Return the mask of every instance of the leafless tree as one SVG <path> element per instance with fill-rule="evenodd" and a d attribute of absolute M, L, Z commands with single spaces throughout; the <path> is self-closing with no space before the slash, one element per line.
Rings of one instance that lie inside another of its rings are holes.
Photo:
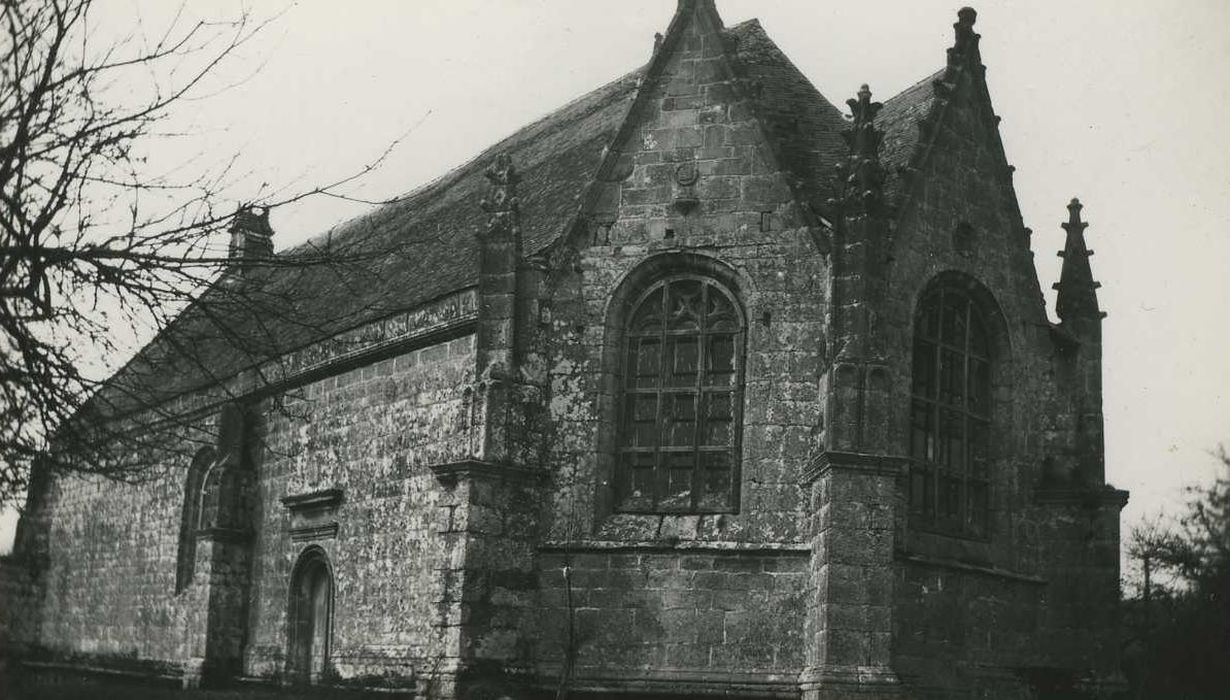
<path fill-rule="evenodd" d="M 1224 468 L 1212 484 L 1188 487 L 1189 501 L 1177 518 L 1153 520 L 1133 528 L 1126 553 L 1140 571 L 1139 594 L 1126 599 L 1128 644 L 1130 676 L 1136 697 L 1225 697 L 1230 690 L 1230 672 L 1225 663 L 1230 657 L 1230 456 L 1222 446 L 1213 455 Z"/>
<path fill-rule="evenodd" d="M 157 366 L 159 357 L 175 355 L 183 370 L 219 381 L 217 355 L 230 357 L 230 366 L 255 363 L 278 350 L 264 324 L 276 316 L 283 337 L 289 327 L 321 324 L 318 317 L 297 318 L 287 300 L 295 295 L 294 274 L 272 281 L 267 271 L 247 270 L 244 284 L 227 283 L 236 273 L 228 257 L 228 231 L 236 207 L 226 188 L 236 179 L 233 159 L 189 176 L 184 168 L 152 175 L 144 154 L 168 135 L 160 131 L 173 109 L 214 89 L 222 68 L 268 24 L 243 13 L 224 23 L 186 20 L 184 10 L 152 38 L 139 29 L 125 37 L 99 31 L 96 0 L 0 0 L 0 504 L 23 492 L 35 461 L 49 470 L 83 471 L 119 478 L 138 478 L 149 464 L 139 456 L 158 447 L 145 441 L 151 421 L 172 420 L 174 411 L 161 408 L 158 379 L 149 373 L 143 385 L 141 368 Z M 124 369 L 128 380 L 104 382 L 88 358 L 122 354 L 134 328 L 159 335 L 161 348 L 148 348 Z M 280 268 L 343 264 L 348 252 L 305 246 L 292 255 L 269 257 L 256 267 Z M 281 190 L 257 193 L 268 207 L 318 194 L 330 194 L 380 164 L 388 150 L 359 172 L 292 193 Z M 362 264 L 350 264 L 344 276 L 361 285 Z"/>
<path fill-rule="evenodd" d="M 1187 487 L 1188 502 L 1184 511 L 1173 522 L 1155 519 L 1134 527 L 1129 540 L 1128 555 L 1147 566 L 1150 579 L 1155 578 L 1159 572 L 1167 577 L 1164 582 L 1151 581 L 1150 586 L 1155 585 L 1169 591 L 1199 589 L 1215 591 L 1230 584 L 1230 457 L 1223 445 L 1213 455 L 1225 470 L 1209 485 Z M 1148 596 L 1150 592 L 1146 587 L 1141 596 Z"/>

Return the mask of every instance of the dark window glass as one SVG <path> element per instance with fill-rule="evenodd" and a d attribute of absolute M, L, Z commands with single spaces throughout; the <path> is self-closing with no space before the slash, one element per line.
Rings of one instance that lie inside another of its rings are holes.
<path fill-rule="evenodd" d="M 656 283 L 635 304 L 625 326 L 624 374 L 616 490 L 619 509 L 626 512 L 721 512 L 734 510 L 737 481 L 737 441 L 741 392 L 743 325 L 741 314 L 730 293 L 710 279 L 679 275 Z"/>
<path fill-rule="evenodd" d="M 989 503 L 988 466 L 991 367 L 990 348 L 986 327 L 974 304 L 965 293 L 944 287 L 925 296 L 916 314 L 911 383 L 910 442 L 911 471 L 909 501 L 912 521 L 921 529 L 978 537 L 986 536 Z"/>
<path fill-rule="evenodd" d="M 197 452 L 189 468 L 185 483 L 183 507 L 181 513 L 181 524 L 178 541 L 176 580 L 176 593 L 184 590 L 189 584 L 194 574 L 195 563 L 196 537 L 201 516 L 200 509 L 207 474 L 215 460 L 215 452 L 210 448 L 203 448 Z"/>

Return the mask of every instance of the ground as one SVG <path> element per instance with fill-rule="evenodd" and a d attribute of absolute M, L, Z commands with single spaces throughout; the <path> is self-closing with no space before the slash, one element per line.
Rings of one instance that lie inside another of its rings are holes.
<path fill-rule="evenodd" d="M 167 697 L 176 700 L 253 700 L 259 698 L 269 700 L 279 700 L 293 698 L 310 698 L 314 700 L 379 698 L 383 700 L 392 700 L 396 697 L 387 693 L 382 694 L 335 691 L 323 689 L 284 689 L 264 686 L 221 690 L 182 690 L 174 688 L 116 682 L 104 682 L 77 680 L 68 680 L 32 686 L 20 684 L 4 689 L 11 692 L 0 692 L 0 696 L 13 700 L 162 700 Z"/>

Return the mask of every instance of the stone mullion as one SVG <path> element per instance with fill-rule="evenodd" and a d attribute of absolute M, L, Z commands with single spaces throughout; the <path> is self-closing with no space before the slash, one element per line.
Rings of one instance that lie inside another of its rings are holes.
<path fill-rule="evenodd" d="M 656 378 L 655 426 L 656 436 L 654 451 L 654 460 L 652 506 L 656 509 L 662 497 L 661 490 L 662 473 L 667 470 L 663 463 L 663 453 L 662 448 L 665 437 L 662 433 L 662 427 L 664 423 L 664 415 L 663 408 L 666 383 L 665 376 L 667 369 L 667 315 L 670 287 L 668 282 L 662 286 L 662 295 L 660 311 L 660 317 L 659 346 L 658 350 L 659 358 L 658 370 Z"/>
<path fill-rule="evenodd" d="M 697 320 L 698 331 L 695 337 L 697 345 L 693 403 L 694 409 L 694 417 L 692 433 L 692 479 L 691 500 L 693 512 L 700 509 L 700 493 L 703 483 L 703 474 L 700 457 L 701 433 L 703 429 L 703 400 L 704 372 L 707 350 L 707 317 L 709 286 L 702 282 L 700 289 L 700 303 Z"/>
<path fill-rule="evenodd" d="M 933 451 L 928 456 L 931 463 L 929 467 L 932 488 L 931 511 L 927 524 L 933 528 L 937 526 L 940 519 L 940 497 L 943 469 L 940 463 L 941 446 L 941 405 L 940 396 L 943 390 L 942 384 L 943 376 L 943 354 L 945 349 L 943 328 L 944 316 L 944 292 L 941 291 L 937 307 L 935 332 L 936 348 L 934 362 L 934 394 L 931 405 L 934 447 Z"/>

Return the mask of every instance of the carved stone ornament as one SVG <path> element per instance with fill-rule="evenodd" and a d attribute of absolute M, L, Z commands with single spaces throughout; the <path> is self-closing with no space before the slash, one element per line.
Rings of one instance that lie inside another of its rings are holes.
<path fill-rule="evenodd" d="M 699 179 L 699 170 L 694 162 L 687 162 L 679 165 L 675 172 L 676 185 L 673 204 L 676 211 L 685 216 L 697 208 L 700 202 L 695 190 L 695 185 Z"/>
<path fill-rule="evenodd" d="M 280 500 L 290 513 L 291 519 L 288 533 L 293 541 L 299 542 L 335 538 L 339 530 L 337 511 L 343 500 L 343 493 L 341 489 L 335 488 L 287 496 Z"/>
<path fill-rule="evenodd" d="M 481 205 L 488 215 L 486 231 L 487 235 L 511 234 L 516 230 L 519 205 L 516 186 L 520 178 L 508 153 L 502 153 L 497 158 L 495 163 L 487 169 L 485 175 L 490 183 L 489 195 L 481 201 Z"/>
<path fill-rule="evenodd" d="M 699 178 L 699 170 L 694 162 L 688 162 L 679 165 L 676 169 L 676 181 L 683 186 L 690 186 L 695 184 Z"/>
<path fill-rule="evenodd" d="M 847 102 L 853 117 L 851 128 L 842 134 L 849 149 L 847 161 L 837 166 L 838 185 L 842 194 L 838 204 L 846 214 L 850 215 L 870 212 L 878 207 L 882 200 L 885 176 L 879 159 L 879 148 L 883 134 L 874 126 L 874 119 L 882 107 L 881 103 L 871 101 L 871 91 L 865 83 L 855 98 L 851 98 Z"/>

